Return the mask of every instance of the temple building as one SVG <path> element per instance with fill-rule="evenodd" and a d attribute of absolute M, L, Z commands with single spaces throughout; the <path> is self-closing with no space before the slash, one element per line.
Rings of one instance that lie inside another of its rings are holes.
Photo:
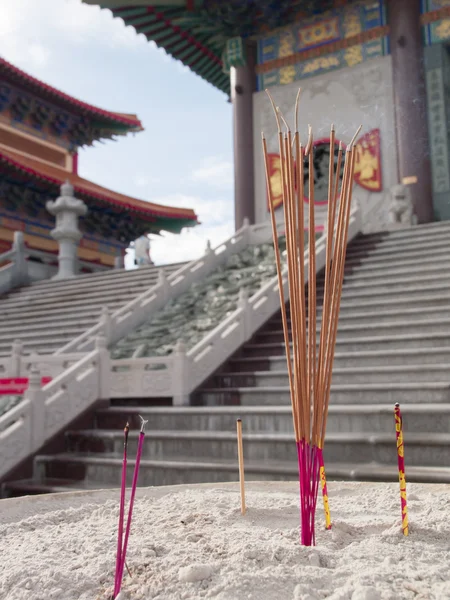
<path fill-rule="evenodd" d="M 80 177 L 78 173 L 78 148 L 91 145 L 95 141 L 144 130 L 136 115 L 110 112 L 80 101 L 30 76 L 0 57 L 0 253 L 11 248 L 15 230 L 23 232 L 26 245 L 30 250 L 39 251 L 41 257 L 56 261 L 58 243 L 49 235 L 56 222 L 46 208 L 46 202 L 55 199 L 59 194 L 61 184 L 68 181 L 72 184 L 76 197 L 84 201 L 88 209 L 86 216 L 80 219 L 81 238 L 77 256 L 85 272 L 114 266 L 116 258 L 123 256 L 131 241 L 146 233 L 158 233 L 162 230 L 175 233 L 198 222 L 193 210 L 163 206 L 117 193 Z"/>
<path fill-rule="evenodd" d="M 348 143 L 360 124 L 362 129 L 358 144 L 354 198 L 361 208 L 365 232 L 387 227 L 391 187 L 398 184 L 407 185 L 418 223 L 450 218 L 450 187 L 448 118 L 450 69 L 447 44 L 450 39 L 450 0 L 206 0 L 82 0 L 107 9 L 144 35 L 225 94 L 233 102 L 235 182 L 235 223 L 238 228 L 246 216 L 254 223 L 269 218 L 260 131 L 265 133 L 271 155 L 271 186 L 281 205 L 276 126 L 271 107 L 264 91 L 267 87 L 289 122 L 293 124 L 293 109 L 298 87 L 303 87 L 300 118 L 302 139 L 306 139 L 307 123 L 313 123 L 316 148 L 315 180 L 319 190 L 316 200 L 318 207 L 327 203 L 320 193 L 323 164 L 328 161 L 326 146 L 330 123 L 336 123 L 336 140 Z"/>

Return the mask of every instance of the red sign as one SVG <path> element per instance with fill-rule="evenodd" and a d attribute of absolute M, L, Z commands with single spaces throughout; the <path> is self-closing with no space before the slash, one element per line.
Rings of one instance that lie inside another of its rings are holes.
<path fill-rule="evenodd" d="M 356 155 L 355 164 L 354 181 L 360 186 L 372 192 L 380 192 L 382 189 L 381 154 L 380 133 L 379 129 L 375 129 L 360 137 L 355 146 Z M 268 156 L 269 177 L 273 200 L 274 209 L 277 209 L 283 203 L 281 176 L 281 168 L 279 155 L 271 152 Z M 323 139 L 315 141 L 314 146 L 329 144 L 329 139 Z M 315 204 L 325 204 L 317 201 Z M 309 199 L 305 197 L 305 203 Z M 336 144 L 340 143 L 336 140 Z"/>
<path fill-rule="evenodd" d="M 356 183 L 365 189 L 374 192 L 380 192 L 382 189 L 381 164 L 381 154 L 380 133 L 379 129 L 374 129 L 361 137 L 358 141 L 355 147 L 356 153 L 354 179 Z"/>
<path fill-rule="evenodd" d="M 0 395 L 23 395 L 28 388 L 29 382 L 28 378 L 4 378 L 0 380 Z M 53 379 L 50 377 L 42 377 L 41 382 L 42 387 L 48 383 Z"/>

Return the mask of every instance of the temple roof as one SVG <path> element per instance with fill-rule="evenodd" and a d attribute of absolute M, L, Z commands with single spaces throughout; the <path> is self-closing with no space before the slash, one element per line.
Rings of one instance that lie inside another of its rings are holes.
<path fill-rule="evenodd" d="M 136 115 L 109 111 L 97 107 L 77 99 L 35 78 L 21 70 L 4 59 L 0 56 L 0 79 L 3 85 L 0 85 L 0 112 L 10 106 L 15 100 L 8 85 L 17 87 L 26 95 L 32 95 L 49 104 L 47 109 L 43 106 L 43 118 L 47 117 L 46 113 L 53 107 L 71 114 L 80 121 L 80 125 L 84 127 L 89 124 L 91 132 L 90 136 L 80 138 L 80 145 L 92 143 L 93 139 L 110 138 L 114 135 L 120 135 L 144 130 L 141 122 Z M 25 114 L 35 109 L 32 102 L 29 107 L 25 105 L 21 107 Z"/>
<path fill-rule="evenodd" d="M 83 178 L 62 168 L 45 163 L 9 150 L 0 149 L 0 178 L 9 181 L 19 182 L 29 188 L 34 188 L 40 192 L 48 192 L 54 196 L 59 195 L 59 186 L 68 180 L 72 183 L 76 195 L 90 204 L 110 205 L 116 209 L 118 216 L 128 212 L 136 223 L 136 231 L 144 229 L 157 233 L 162 230 L 177 233 L 184 227 L 197 225 L 197 217 L 193 210 L 160 205 L 133 198 L 110 190 Z"/>
<path fill-rule="evenodd" d="M 223 57 L 227 41 L 235 37 L 248 38 L 307 16 L 325 11 L 331 8 L 344 5 L 348 0 L 161 0 L 82 0 L 86 3 L 110 9 L 115 17 L 122 18 L 126 25 L 132 25 L 138 33 L 142 33 L 174 58 L 179 60 L 198 75 L 225 93 L 230 94 L 229 76 L 226 72 Z"/>

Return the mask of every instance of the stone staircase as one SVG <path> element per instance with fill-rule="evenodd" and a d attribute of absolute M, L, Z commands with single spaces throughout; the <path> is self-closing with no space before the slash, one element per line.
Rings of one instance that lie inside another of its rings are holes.
<path fill-rule="evenodd" d="M 18 338 L 22 341 L 25 353 L 37 352 L 41 354 L 51 354 L 98 322 L 104 306 L 112 312 L 123 306 L 131 299 L 157 283 L 159 268 L 164 268 L 165 274 L 169 275 L 181 267 L 183 263 L 156 267 L 146 267 L 131 271 L 113 270 L 100 273 L 81 275 L 71 280 L 39 282 L 13 291 L 0 299 L 0 356 L 10 355 L 12 342 Z"/>
<path fill-rule="evenodd" d="M 397 476 L 393 404 L 400 401 L 404 418 L 407 480 L 450 482 L 450 223 L 438 223 L 401 231 L 359 237 L 348 248 L 325 450 L 327 474 L 330 479 L 396 480 Z M 119 485 L 122 462 L 123 426 L 128 419 L 132 427 L 129 456 L 134 456 L 140 415 L 149 420 L 139 481 L 142 486 L 208 481 L 237 480 L 235 421 L 238 416 L 243 422 L 247 479 L 295 479 L 298 475 L 280 314 L 277 314 L 247 343 L 192 395 L 190 407 L 150 406 L 147 399 L 114 400 L 109 407 L 97 410 L 89 427 L 66 432 L 64 452 L 43 454 L 34 457 L 34 479 L 6 484 L 6 493 L 14 494 Z M 322 284 L 319 277 L 318 298 L 322 293 Z"/>

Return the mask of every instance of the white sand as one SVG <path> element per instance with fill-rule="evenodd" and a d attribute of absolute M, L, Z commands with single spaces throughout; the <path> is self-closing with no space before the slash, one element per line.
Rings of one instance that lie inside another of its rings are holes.
<path fill-rule="evenodd" d="M 401 599 L 450 600 L 450 485 L 409 485 L 411 535 L 404 539 L 400 529 L 398 486 L 394 484 L 334 483 L 329 486 L 333 528 L 331 532 L 324 531 L 320 504 L 317 515 L 317 547 L 308 549 L 299 544 L 299 505 L 297 485 L 289 483 L 258 483 L 248 485 L 246 517 L 240 515 L 237 484 L 139 489 L 134 512 L 134 521 L 127 559 L 133 577 L 125 576 L 121 599 L 196 600 L 204 597 L 222 600 L 396 600 Z M 67 494 L 48 497 L 0 501 L 0 600 L 106 600 L 113 584 L 118 510 L 118 492 L 106 491 L 92 494 Z"/>

